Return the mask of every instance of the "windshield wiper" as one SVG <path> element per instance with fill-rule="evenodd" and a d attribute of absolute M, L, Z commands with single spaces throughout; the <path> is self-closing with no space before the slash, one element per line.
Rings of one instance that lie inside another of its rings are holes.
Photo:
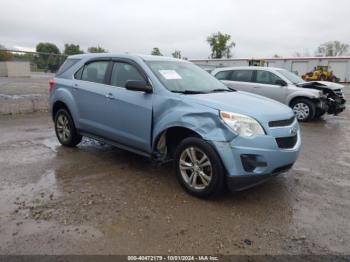
<path fill-rule="evenodd" d="M 185 94 L 206 94 L 206 92 L 193 90 L 184 90 L 180 91 L 178 90 L 174 90 L 170 92 Z"/>
<path fill-rule="evenodd" d="M 226 92 L 224 91 L 228 92 L 232 92 L 235 90 L 229 89 L 214 89 L 210 91 L 211 93 L 218 92 Z"/>

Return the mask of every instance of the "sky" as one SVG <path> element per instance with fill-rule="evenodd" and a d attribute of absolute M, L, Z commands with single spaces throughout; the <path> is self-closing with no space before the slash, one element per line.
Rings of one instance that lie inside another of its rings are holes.
<path fill-rule="evenodd" d="M 320 0 L 316 1 L 308 0 L 296 0 L 290 1 L 280 0 L 126 0 L 0 0 L 1 13 L 0 18 L 0 43 L 8 48 L 14 48 L 22 50 L 34 50 L 38 42 L 54 42 L 62 51 L 65 43 L 79 44 L 85 51 L 90 46 L 101 46 L 110 52 L 119 53 L 125 52 L 143 54 L 149 54 L 153 47 L 158 47 L 164 55 L 170 56 L 175 49 L 181 51 L 183 56 L 194 59 L 208 58 L 211 52 L 206 38 L 214 32 L 219 32 L 230 34 L 236 45 L 232 51 L 234 57 L 270 57 L 276 54 L 285 57 L 292 56 L 297 52 L 307 55 L 313 55 L 317 47 L 322 43 L 332 40 L 337 40 L 350 44 L 350 31 L 349 20 L 350 0 Z"/>

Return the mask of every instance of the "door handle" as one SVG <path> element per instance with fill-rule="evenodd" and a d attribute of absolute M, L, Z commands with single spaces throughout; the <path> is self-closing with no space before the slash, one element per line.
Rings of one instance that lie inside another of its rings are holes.
<path fill-rule="evenodd" d="M 261 88 L 261 86 L 254 86 L 254 88 Z"/>
<path fill-rule="evenodd" d="M 104 96 L 108 99 L 115 99 L 112 93 L 109 93 Z"/>
<path fill-rule="evenodd" d="M 76 91 L 78 88 L 78 84 L 74 84 L 73 87 Z"/>

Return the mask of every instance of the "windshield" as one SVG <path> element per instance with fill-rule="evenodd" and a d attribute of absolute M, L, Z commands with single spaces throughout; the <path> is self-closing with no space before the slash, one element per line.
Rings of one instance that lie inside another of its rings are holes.
<path fill-rule="evenodd" d="M 193 94 L 200 93 L 223 92 L 228 92 L 233 91 L 228 88 L 222 83 L 207 72 L 197 66 L 193 64 L 188 62 L 174 61 L 148 61 L 147 63 L 153 72 L 161 82 L 169 91 L 173 92 Z"/>
<path fill-rule="evenodd" d="M 286 70 L 276 70 L 285 77 L 294 84 L 298 84 L 306 82 L 304 80 L 294 73 Z"/>

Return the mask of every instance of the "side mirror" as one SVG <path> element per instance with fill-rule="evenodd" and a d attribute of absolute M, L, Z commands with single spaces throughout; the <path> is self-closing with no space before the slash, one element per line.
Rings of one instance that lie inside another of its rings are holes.
<path fill-rule="evenodd" d="M 138 91 L 139 91 L 147 93 L 152 93 L 152 87 L 148 85 L 145 81 L 135 80 L 129 80 L 128 82 L 127 80 L 125 87 L 127 90 Z"/>
<path fill-rule="evenodd" d="M 276 80 L 275 84 L 276 82 L 276 85 L 283 86 L 287 86 L 287 83 L 283 80 L 280 79 Z"/>

